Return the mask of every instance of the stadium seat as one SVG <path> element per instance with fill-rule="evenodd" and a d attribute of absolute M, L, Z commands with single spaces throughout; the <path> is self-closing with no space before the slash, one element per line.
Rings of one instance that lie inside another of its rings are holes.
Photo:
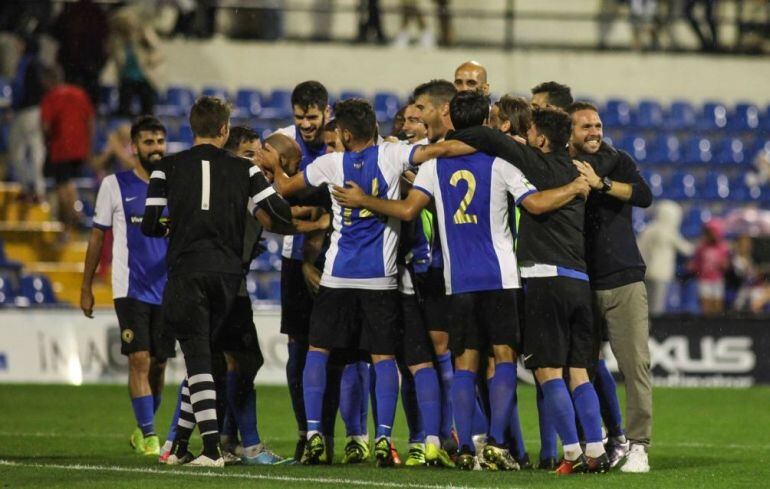
<path fill-rule="evenodd" d="M 660 173 L 648 170 L 642 170 L 641 172 L 642 176 L 649 186 L 654 197 L 657 198 L 662 197 L 664 193 L 663 180 L 662 176 Z"/>
<path fill-rule="evenodd" d="M 164 116 L 177 117 L 186 116 L 195 101 L 195 95 L 192 89 L 188 87 L 178 86 L 170 86 L 167 90 L 163 102 L 156 107 L 156 112 L 158 116 Z"/>
<path fill-rule="evenodd" d="M 688 239 L 696 238 L 702 234 L 703 226 L 704 223 L 711 219 L 712 215 L 711 211 L 707 208 L 703 208 L 696 206 L 694 206 L 687 211 L 683 217 L 680 229 L 683 236 Z"/>
<path fill-rule="evenodd" d="M 5 276 L 0 275 L 0 307 L 15 306 L 15 293 L 13 289 L 11 281 Z"/>
<path fill-rule="evenodd" d="M 630 105 L 627 101 L 620 99 L 608 99 L 601 114 L 602 123 L 606 126 L 612 128 L 624 128 L 630 126 L 632 121 L 632 110 Z"/>
<path fill-rule="evenodd" d="M 694 137 L 686 140 L 684 149 L 683 162 L 686 164 L 709 164 L 714 162 L 713 143 L 709 138 L 701 137 Z"/>
<path fill-rule="evenodd" d="M 262 94 L 258 91 L 253 89 L 243 88 L 236 91 L 235 104 L 235 113 L 236 117 L 258 117 L 261 113 L 263 102 Z"/>
<path fill-rule="evenodd" d="M 363 99 L 368 100 L 368 97 L 365 96 L 363 92 L 355 90 L 344 90 L 340 92 L 339 100 L 345 100 L 355 98 Z"/>
<path fill-rule="evenodd" d="M 291 91 L 277 89 L 272 91 L 270 96 L 264 100 L 260 117 L 267 119 L 287 119 L 292 117 Z"/>
<path fill-rule="evenodd" d="M 383 122 L 393 120 L 396 114 L 401 107 L 401 103 L 398 96 L 394 93 L 390 92 L 377 92 L 374 97 L 374 108 L 378 121 Z"/>
<path fill-rule="evenodd" d="M 681 101 L 674 101 L 671 105 L 667 116 L 664 123 L 666 129 L 675 131 L 694 128 L 695 123 L 695 111 L 693 107 L 689 102 Z"/>
<path fill-rule="evenodd" d="M 646 227 L 650 219 L 649 210 L 638 207 L 632 207 L 632 225 L 635 233 L 638 234 L 642 232 Z"/>
<path fill-rule="evenodd" d="M 715 131 L 724 130 L 727 125 L 727 118 L 728 114 L 726 106 L 718 102 L 705 102 L 698 116 L 696 123 L 696 128 L 701 131 Z"/>
<path fill-rule="evenodd" d="M 114 113 L 118 110 L 119 104 L 119 92 L 117 86 L 107 85 L 102 85 L 99 89 L 99 101 L 97 109 L 100 115 L 109 115 Z"/>
<path fill-rule="evenodd" d="M 727 129 L 732 132 L 739 132 L 754 131 L 758 129 L 760 125 L 760 110 L 756 105 L 749 103 L 737 103 L 733 112 L 733 113 L 728 116 L 727 125 Z"/>
<path fill-rule="evenodd" d="M 177 131 L 173 137 L 173 141 L 183 143 L 188 145 L 192 144 L 194 139 L 194 135 L 190 126 L 189 123 L 184 123 L 179 126 Z"/>
<path fill-rule="evenodd" d="M 677 171 L 672 174 L 672 175 L 667 186 L 664 187 L 663 197 L 678 201 L 684 201 L 694 199 L 699 197 L 696 178 L 693 174 L 687 172 Z"/>
<path fill-rule="evenodd" d="M 0 110 L 10 108 L 12 104 L 12 87 L 10 82 L 7 78 L 0 77 Z"/>
<path fill-rule="evenodd" d="M 683 156 L 683 148 L 680 140 L 676 135 L 663 133 L 648 144 L 648 162 L 658 164 L 678 164 L 682 162 Z"/>
<path fill-rule="evenodd" d="M 229 93 L 226 88 L 218 86 L 205 86 L 201 91 L 201 95 L 215 97 L 230 101 L 231 99 Z"/>
<path fill-rule="evenodd" d="M 763 192 L 760 186 L 754 186 L 750 187 L 746 184 L 745 177 L 742 173 L 730 180 L 730 200 L 736 203 L 748 203 L 761 201 L 767 192 Z"/>
<path fill-rule="evenodd" d="M 739 138 L 725 138 L 718 143 L 714 151 L 715 156 L 714 159 L 717 164 L 728 166 L 741 165 L 748 162 L 744 149 L 744 142 Z"/>
<path fill-rule="evenodd" d="M 16 298 L 16 305 L 23 307 L 42 305 L 56 305 L 60 304 L 56 298 L 51 284 L 48 278 L 43 275 L 36 274 L 22 277 L 20 281 L 19 294 Z"/>
<path fill-rule="evenodd" d="M 701 193 L 701 197 L 707 200 L 714 201 L 722 201 L 731 197 L 731 191 L 730 182 L 727 175 L 720 173 L 711 172 L 706 175 Z"/>
<path fill-rule="evenodd" d="M 650 161 L 648 148 L 646 139 L 640 135 L 631 133 L 623 137 L 620 141 L 617 147 L 628 153 L 639 163 L 645 163 Z"/>
<path fill-rule="evenodd" d="M 661 104 L 653 100 L 643 100 L 639 102 L 635 115 L 633 123 L 637 128 L 645 130 L 662 128 L 664 121 L 664 114 Z"/>

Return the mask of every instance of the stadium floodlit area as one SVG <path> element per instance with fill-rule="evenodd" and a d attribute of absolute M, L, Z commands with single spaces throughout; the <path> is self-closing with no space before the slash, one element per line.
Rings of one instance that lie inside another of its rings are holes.
<path fill-rule="evenodd" d="M 565 487 L 686 488 L 761 487 L 770 474 L 770 431 L 764 428 L 770 424 L 770 390 L 763 388 L 737 389 L 689 389 L 655 388 L 655 420 L 650 462 L 654 469 L 649 474 L 625 474 L 613 471 L 603 475 L 583 475 L 565 479 L 539 470 L 512 472 L 472 472 L 435 468 L 376 468 L 372 462 L 354 466 L 302 466 L 202 468 L 160 466 L 155 458 L 145 459 L 133 454 L 127 443 L 133 423 L 124 386 L 3 385 L 0 400 L 3 422 L 0 426 L 0 480 L 3 487 L 65 487 L 122 488 L 167 486 L 232 488 L 236 487 L 315 488 L 333 487 L 474 488 Z M 297 438 L 286 387 L 262 386 L 257 389 L 260 431 L 267 445 L 281 455 L 290 456 Z M 533 387 L 523 385 L 518 391 L 524 433 L 530 455 L 536 455 L 538 447 L 537 422 Z M 166 426 L 170 419 L 175 391 L 168 387 L 159 413 L 158 426 Z M 406 425 L 399 408 L 394 439 L 397 448 L 404 455 L 406 447 Z M 344 431 L 338 419 L 336 457 L 340 461 Z M 623 402 L 623 388 L 618 393 Z"/>

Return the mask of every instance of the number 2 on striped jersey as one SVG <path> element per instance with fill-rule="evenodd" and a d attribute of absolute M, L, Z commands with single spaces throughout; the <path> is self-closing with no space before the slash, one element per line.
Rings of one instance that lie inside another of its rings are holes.
<path fill-rule="evenodd" d="M 452 186 L 457 187 L 460 181 L 465 181 L 467 184 L 467 191 L 460 203 L 458 208 L 454 214 L 453 219 L 455 224 L 478 224 L 478 219 L 477 215 L 467 213 L 467 210 L 470 205 L 476 190 L 476 181 L 474 176 L 469 170 L 458 170 L 451 175 L 450 182 Z"/>
<path fill-rule="evenodd" d="M 210 206 L 210 162 L 207 160 L 202 160 L 201 163 L 201 210 L 209 210 Z"/>

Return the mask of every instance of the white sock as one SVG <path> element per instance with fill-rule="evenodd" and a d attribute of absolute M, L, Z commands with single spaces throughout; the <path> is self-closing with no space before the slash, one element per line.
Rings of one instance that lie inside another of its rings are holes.
<path fill-rule="evenodd" d="M 563 448 L 564 456 L 565 460 L 570 461 L 574 461 L 578 459 L 582 453 L 582 451 L 579 443 L 573 443 L 575 444 L 564 445 Z"/>
<path fill-rule="evenodd" d="M 408 445 L 408 449 L 411 449 L 415 447 L 422 448 L 424 452 L 425 447 L 425 444 L 420 442 L 413 442 L 415 443 L 410 442 Z"/>
<path fill-rule="evenodd" d="M 264 443 L 260 443 L 248 447 L 244 447 L 243 451 L 245 457 L 252 458 L 256 456 L 260 453 L 265 450 Z"/>
<path fill-rule="evenodd" d="M 623 434 L 621 435 L 616 437 L 612 437 L 612 441 L 617 444 L 623 444 L 627 443 L 627 439 L 625 435 Z"/>
<path fill-rule="evenodd" d="M 426 443 L 434 446 L 439 449 L 441 449 L 441 443 L 439 437 L 434 435 L 431 435 L 427 436 L 425 441 Z"/>
<path fill-rule="evenodd" d="M 323 436 L 319 431 L 315 430 L 311 430 L 306 433 L 306 439 L 309 440 L 316 434 L 320 434 Z"/>
<path fill-rule="evenodd" d="M 352 439 L 358 442 L 368 445 L 368 436 L 362 435 L 354 435 L 350 437 L 352 438 Z"/>
<path fill-rule="evenodd" d="M 604 454 L 605 450 L 602 442 L 592 442 L 586 444 L 585 455 L 591 458 L 597 458 Z"/>
<path fill-rule="evenodd" d="M 173 446 L 173 442 L 169 440 L 166 440 L 161 450 L 162 453 L 167 452 L 171 450 Z"/>

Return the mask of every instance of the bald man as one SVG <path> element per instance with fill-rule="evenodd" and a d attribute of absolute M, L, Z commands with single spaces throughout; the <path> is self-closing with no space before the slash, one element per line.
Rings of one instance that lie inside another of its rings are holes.
<path fill-rule="evenodd" d="M 489 95 L 489 85 L 487 81 L 487 71 L 485 67 L 476 61 L 471 60 L 463 63 L 455 70 L 454 79 L 454 84 L 458 92 L 476 90 L 481 90 L 485 95 Z"/>
<path fill-rule="evenodd" d="M 277 132 L 272 134 L 264 140 L 264 143 L 269 145 L 275 149 L 279 153 L 281 166 L 288 175 L 296 174 L 302 155 L 301 149 L 296 140 Z"/>

